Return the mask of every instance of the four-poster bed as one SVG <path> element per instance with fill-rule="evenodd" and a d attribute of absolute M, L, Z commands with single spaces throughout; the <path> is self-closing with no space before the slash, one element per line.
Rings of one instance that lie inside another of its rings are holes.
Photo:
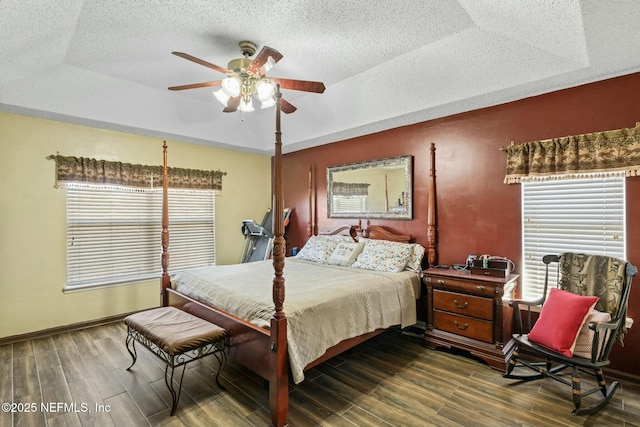
<path fill-rule="evenodd" d="M 298 308 L 295 304 L 299 291 L 292 287 L 288 307 L 291 311 L 291 322 L 284 310 L 285 292 L 285 279 L 283 274 L 285 261 L 285 248 L 283 219 L 282 150 L 280 123 L 280 92 L 276 91 L 276 127 L 275 156 L 273 165 L 274 223 L 274 239 L 272 278 L 271 306 L 268 322 L 263 318 L 266 324 L 260 324 L 207 303 L 198 292 L 183 292 L 177 289 L 169 274 L 169 225 L 167 195 L 168 180 L 167 175 L 167 145 L 164 149 L 162 240 L 162 306 L 171 305 L 218 325 L 226 330 L 229 336 L 229 356 L 269 382 L 269 402 L 272 426 L 282 426 L 287 425 L 289 373 L 291 368 L 295 381 L 300 379 L 296 373 L 299 368 L 290 362 L 288 350 L 292 342 L 289 338 L 289 328 L 302 329 L 298 324 Z M 389 310 L 392 314 L 384 313 L 380 314 L 381 319 L 375 329 L 353 335 L 334 344 L 330 343 L 319 357 L 313 356 L 312 360 L 303 359 L 304 371 L 387 330 L 390 326 L 410 323 L 411 313 L 405 312 L 401 298 L 385 298 L 400 305 Z M 359 225 L 346 226 L 321 234 L 359 236 L 369 239 L 378 239 L 406 243 L 411 242 L 411 236 L 397 234 L 383 227 L 370 225 L 363 228 Z M 415 300 L 419 295 L 415 290 L 415 279 L 411 285 L 389 284 L 398 287 L 398 294 L 413 296 L 413 318 L 415 323 Z M 292 278 L 296 277 L 296 263 L 308 262 L 290 259 Z M 357 270 L 348 267 L 330 266 L 339 269 Z M 396 273 L 378 273 L 378 276 L 390 276 Z M 270 261 L 261 261 L 252 266 L 257 268 L 259 263 L 266 263 Z M 362 270 L 364 274 L 375 274 L 370 271 Z M 385 277 L 386 281 L 396 283 Z M 419 277 L 414 270 L 413 276 Z M 418 262 L 418 271 L 422 253 Z M 409 292 L 407 286 L 413 286 Z M 335 316 L 327 316 L 330 320 Z M 373 283 L 369 277 L 368 283 Z"/>

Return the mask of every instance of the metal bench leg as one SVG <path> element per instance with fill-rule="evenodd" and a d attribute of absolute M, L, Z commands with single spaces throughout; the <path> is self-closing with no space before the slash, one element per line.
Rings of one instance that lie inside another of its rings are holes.
<path fill-rule="evenodd" d="M 225 366 L 226 366 L 226 355 L 223 348 L 223 350 L 221 351 L 215 352 L 214 355 L 216 358 L 218 362 L 219 366 L 217 371 L 215 375 L 215 379 L 216 383 L 222 390 L 226 391 L 227 389 L 220 383 L 219 378 L 220 374 Z"/>
<path fill-rule="evenodd" d="M 186 368 L 186 364 L 183 365 L 182 374 L 181 374 L 177 392 L 176 392 L 173 381 L 174 377 L 175 366 L 173 363 L 173 355 L 171 358 L 171 363 L 168 362 L 165 367 L 165 382 L 167 386 L 172 397 L 172 406 L 170 415 L 173 416 L 176 411 L 178 402 L 180 397 L 182 384 L 183 379 Z M 169 368 L 171 369 L 169 374 Z"/>
<path fill-rule="evenodd" d="M 126 339 L 126 347 L 128 351 L 132 358 L 132 362 L 131 365 L 125 370 L 130 370 L 131 367 L 136 363 L 137 359 L 137 354 L 135 346 L 135 341 L 134 337 L 131 333 L 131 329 L 129 327 L 128 333 Z"/>
<path fill-rule="evenodd" d="M 214 354 L 219 363 L 219 367 L 215 377 L 216 384 L 223 390 L 227 390 L 220 382 L 220 374 L 226 363 L 226 356 L 225 352 L 228 348 L 228 337 L 225 330 L 222 337 L 217 340 L 211 341 L 204 344 L 178 354 L 169 355 L 166 351 L 159 347 L 157 343 L 143 334 L 134 326 L 128 325 L 127 335 L 125 341 L 127 349 L 132 358 L 132 364 L 126 369 L 129 370 L 136 362 L 137 358 L 136 341 L 165 362 L 165 383 L 171 395 L 172 402 L 170 415 L 174 416 L 180 398 L 186 366 L 189 362 Z M 175 369 L 181 366 L 183 367 L 178 384 L 177 390 L 174 383 Z"/>

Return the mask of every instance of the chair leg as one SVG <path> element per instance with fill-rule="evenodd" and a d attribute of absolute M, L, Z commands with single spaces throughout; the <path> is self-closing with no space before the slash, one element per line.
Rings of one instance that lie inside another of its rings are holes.
<path fill-rule="evenodd" d="M 519 346 L 516 346 L 506 366 L 506 371 L 504 375 L 503 373 L 503 377 L 508 377 L 516 366 L 517 362 L 517 358 L 519 357 Z"/>
<path fill-rule="evenodd" d="M 594 370 L 595 376 L 597 380 L 598 385 L 602 394 L 606 397 L 607 395 L 606 380 L 605 382 L 604 375 L 602 369 L 599 368 Z"/>
<path fill-rule="evenodd" d="M 539 367 L 543 364 L 539 362 L 529 362 L 523 359 L 523 360 L 518 361 L 518 357 L 520 357 L 519 348 L 520 347 L 516 346 L 506 366 L 506 372 L 502 374 L 502 378 L 507 378 L 525 381 L 538 380 L 547 376 L 543 369 Z M 514 374 L 513 371 L 516 367 L 527 367 L 536 373 L 529 374 L 519 374 L 521 373 Z M 549 365 L 545 362 L 544 364 L 549 372 Z M 555 368 L 550 371 L 554 372 Z"/>
<path fill-rule="evenodd" d="M 581 409 L 577 405 L 575 410 L 571 413 L 578 416 L 585 415 L 590 415 L 598 411 L 606 405 L 611 400 L 617 389 L 619 382 L 617 381 L 612 382 L 607 389 L 606 384 L 602 370 L 598 368 L 594 370 L 596 379 L 597 377 L 598 386 L 604 397 L 590 407 Z M 575 397 L 574 400 L 575 403 Z"/>
<path fill-rule="evenodd" d="M 574 365 L 572 368 L 572 393 L 573 401 L 575 408 L 573 414 L 577 413 L 580 409 L 581 403 L 581 393 L 580 384 L 579 371 L 578 367 Z"/>

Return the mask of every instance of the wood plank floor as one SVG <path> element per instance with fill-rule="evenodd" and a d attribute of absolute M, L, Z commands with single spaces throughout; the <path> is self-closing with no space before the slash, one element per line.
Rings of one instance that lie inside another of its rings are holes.
<path fill-rule="evenodd" d="M 417 338 L 390 331 L 349 352 L 307 372 L 307 379 L 300 384 L 291 386 L 289 420 L 291 426 L 623 426 L 640 425 L 640 384 L 623 382 L 611 403 L 602 411 L 589 417 L 572 417 L 571 388 L 549 380 L 521 383 L 501 378 L 500 373 L 475 360 L 450 353 L 425 349 Z M 35 426 L 264 426 L 269 424 L 267 393 L 260 378 L 230 361 L 220 379 L 229 391 L 224 392 L 216 386 L 213 375 L 218 362 L 211 356 L 188 365 L 176 416 L 169 416 L 170 397 L 165 384 L 163 364 L 154 356 L 140 347 L 138 361 L 131 371 L 125 371 L 131 360 L 124 346 L 126 328 L 119 322 L 0 347 L 0 403 L 13 402 L 18 412 L 0 412 L 0 427 Z"/>

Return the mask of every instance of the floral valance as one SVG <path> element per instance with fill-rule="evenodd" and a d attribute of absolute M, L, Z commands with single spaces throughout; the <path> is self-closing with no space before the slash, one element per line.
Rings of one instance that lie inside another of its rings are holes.
<path fill-rule="evenodd" d="M 635 176 L 640 175 L 640 122 L 633 128 L 628 128 L 529 142 L 517 145 L 513 144 L 500 149 L 507 152 L 507 157 L 505 183 L 518 183 L 525 179 L 533 179 L 542 177 L 559 176 L 570 177 L 588 173 L 625 171 L 627 176 Z"/>
<path fill-rule="evenodd" d="M 336 182 L 332 182 L 332 191 L 333 195 L 346 196 L 368 196 L 368 187 L 371 185 L 368 183 L 352 183 Z"/>
<path fill-rule="evenodd" d="M 56 160 L 56 187 L 63 186 L 68 183 L 75 182 L 123 186 L 139 188 L 157 188 L 162 187 L 163 166 L 152 166 L 92 159 L 92 158 L 52 155 L 46 158 Z M 212 171 L 178 168 L 168 168 L 168 180 L 170 188 L 206 190 L 221 192 L 222 188 L 222 177 L 227 173 L 220 171 Z"/>

